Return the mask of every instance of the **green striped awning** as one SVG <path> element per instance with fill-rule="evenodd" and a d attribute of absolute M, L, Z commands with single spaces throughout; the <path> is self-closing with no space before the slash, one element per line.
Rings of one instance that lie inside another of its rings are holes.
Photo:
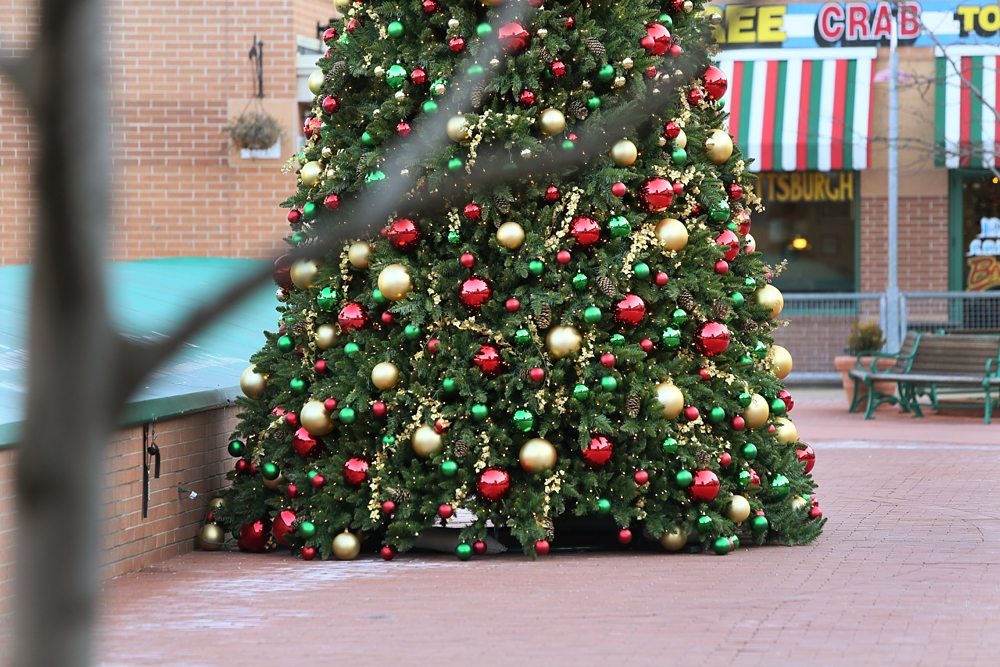
<path fill-rule="evenodd" d="M 1000 166 L 1000 147 L 997 142 L 1000 132 L 1000 123 L 995 112 L 998 100 L 997 92 L 1000 88 L 1000 57 L 996 46 L 970 46 L 950 46 L 947 52 L 948 58 L 938 49 L 936 64 L 936 166 L 954 169 L 962 167 L 987 168 Z"/>

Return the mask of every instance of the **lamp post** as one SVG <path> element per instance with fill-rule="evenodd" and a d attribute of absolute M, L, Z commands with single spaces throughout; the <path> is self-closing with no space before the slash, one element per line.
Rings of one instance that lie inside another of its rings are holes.
<path fill-rule="evenodd" d="M 899 350 L 901 329 L 900 314 L 900 300 L 898 280 L 898 84 L 899 68 L 897 48 L 900 4 L 896 4 L 893 14 L 893 22 L 890 40 L 889 71 L 888 166 L 888 273 L 886 289 L 887 303 L 886 323 L 887 329 L 886 334 L 888 351 L 894 353 Z"/>

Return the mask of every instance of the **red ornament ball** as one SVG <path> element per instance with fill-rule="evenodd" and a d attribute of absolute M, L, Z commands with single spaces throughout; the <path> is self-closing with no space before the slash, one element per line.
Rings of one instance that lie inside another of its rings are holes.
<path fill-rule="evenodd" d="M 622 197 L 627 193 L 627 189 L 624 183 L 620 182 L 617 182 L 612 185 L 611 191 L 614 197 Z"/>
<path fill-rule="evenodd" d="M 304 427 L 299 427 L 295 432 L 293 436 L 292 443 L 293 448 L 299 456 L 305 458 L 318 456 L 321 450 L 321 446 L 317 439 L 312 436 Z"/>
<path fill-rule="evenodd" d="M 658 72 L 655 66 L 650 65 L 644 70 L 643 74 L 644 78 L 651 79 L 657 76 Z"/>
<path fill-rule="evenodd" d="M 736 200 L 741 199 L 743 195 L 743 189 L 739 184 L 734 182 L 728 186 L 728 194 L 731 199 Z"/>
<path fill-rule="evenodd" d="M 441 518 L 448 519 L 453 515 L 454 511 L 453 507 L 449 504 L 441 504 L 438 509 L 438 513 Z"/>
<path fill-rule="evenodd" d="M 790 412 L 794 406 L 794 402 L 790 393 L 786 390 L 782 390 L 777 394 L 777 398 L 781 399 L 785 404 L 786 412 Z"/>
<path fill-rule="evenodd" d="M 503 360 L 498 349 L 492 345 L 487 344 L 481 346 L 480 350 L 473 358 L 473 364 L 478 367 L 485 376 L 490 377 L 494 377 L 500 373 L 503 368 Z"/>
<path fill-rule="evenodd" d="M 271 527 L 269 518 L 256 521 L 243 524 L 241 528 L 237 543 L 240 550 L 247 552 L 263 552 L 266 546 Z"/>
<path fill-rule="evenodd" d="M 348 21 L 346 29 L 348 33 L 353 34 L 358 27 L 362 24 L 361 19 L 353 18 Z"/>
<path fill-rule="evenodd" d="M 657 273 L 655 279 L 655 283 L 659 286 L 664 286 L 669 282 L 669 277 L 666 273 L 661 271 Z"/>
<path fill-rule="evenodd" d="M 648 338 L 645 338 L 640 341 L 640 347 L 643 351 L 648 353 L 653 350 L 654 345 L 652 340 Z"/>
<path fill-rule="evenodd" d="M 449 48 L 452 52 L 457 53 L 461 52 L 465 47 L 465 39 L 461 37 L 454 37 L 449 40 Z"/>
<path fill-rule="evenodd" d="M 346 305 L 340 312 L 338 316 L 338 321 L 343 331 L 346 332 L 357 329 L 361 329 L 369 323 L 369 318 L 366 308 L 358 302 L 353 302 Z"/>
<path fill-rule="evenodd" d="M 395 502 L 391 500 L 387 500 L 381 503 L 381 510 L 384 514 L 389 515 L 393 514 L 397 507 Z"/>
<path fill-rule="evenodd" d="M 297 497 L 298 493 L 297 488 L 295 484 L 288 484 L 286 488 L 286 492 L 289 497 L 293 498 Z"/>
<path fill-rule="evenodd" d="M 347 484 L 356 488 L 360 487 L 367 479 L 367 474 L 370 464 L 366 459 L 359 457 L 352 457 L 346 461 L 343 467 L 344 478 Z"/>
<path fill-rule="evenodd" d="M 293 285 L 290 275 L 290 269 L 294 260 L 291 255 L 287 254 L 279 257 L 275 260 L 272 274 L 274 281 L 279 288 L 290 289 Z"/>
<path fill-rule="evenodd" d="M 625 528 L 619 531 L 617 538 L 619 543 L 623 544 L 627 544 L 631 542 L 633 537 L 632 533 L 629 529 Z"/>
<path fill-rule="evenodd" d="M 247 474 L 249 467 L 249 462 L 244 459 L 240 459 L 235 462 L 234 470 L 239 474 Z"/>
<path fill-rule="evenodd" d="M 437 354 L 441 340 L 434 338 L 429 340 L 427 345 L 428 351 L 432 354 Z"/>
<path fill-rule="evenodd" d="M 554 77 L 561 77 L 565 75 L 567 70 L 566 64 L 558 60 L 553 62 L 550 66 L 550 70 Z"/>
<path fill-rule="evenodd" d="M 672 183 L 672 188 L 675 195 L 679 195 L 683 193 L 684 187 L 683 183 L 677 182 Z"/>
<path fill-rule="evenodd" d="M 394 321 L 394 316 L 391 312 L 385 311 L 380 315 L 380 320 L 385 324 L 392 324 Z"/>
<path fill-rule="evenodd" d="M 291 209 L 286 216 L 289 223 L 293 225 L 299 223 L 302 217 L 302 212 L 298 209 Z"/>
<path fill-rule="evenodd" d="M 673 201 L 674 194 L 672 185 L 665 179 L 659 177 L 655 177 L 646 180 L 639 188 L 639 199 L 644 209 L 650 212 L 657 213 L 665 211 L 669 208 Z"/>
<path fill-rule="evenodd" d="M 415 247 L 421 237 L 421 230 L 414 221 L 408 218 L 398 218 L 392 222 L 386 233 L 386 237 L 394 247 L 400 250 L 409 250 Z"/>
<path fill-rule="evenodd" d="M 424 12 L 429 14 L 436 12 L 439 6 L 438 2 L 435 0 L 424 0 L 421 2 L 421 6 Z"/>
<path fill-rule="evenodd" d="M 718 245 L 723 246 L 724 254 L 723 256 L 726 261 L 732 261 L 739 255 L 740 244 L 739 237 L 733 231 L 726 229 L 714 240 Z"/>
<path fill-rule="evenodd" d="M 331 412 L 337 408 L 338 402 L 335 398 L 328 398 L 324 400 L 324 406 L 327 411 Z"/>
<path fill-rule="evenodd" d="M 529 46 L 531 38 L 530 34 L 520 23 L 514 22 L 509 22 L 502 26 L 498 32 L 498 39 L 502 49 L 505 53 L 510 55 L 521 53 Z"/>
<path fill-rule="evenodd" d="M 702 368 L 698 371 L 700 376 L 703 381 L 707 381 L 711 379 L 711 374 L 707 368 Z"/>
<path fill-rule="evenodd" d="M 724 324 L 717 322 L 706 322 L 700 326 L 695 335 L 694 342 L 699 351 L 706 356 L 711 357 L 722 353 L 728 348 L 730 341 L 730 333 L 728 329 Z"/>
<path fill-rule="evenodd" d="M 544 540 L 538 540 L 535 545 L 535 550 L 537 555 L 547 555 L 550 550 L 550 545 L 548 541 Z"/>
<path fill-rule="evenodd" d="M 511 298 L 506 301 L 505 307 L 508 312 L 517 312 L 520 308 L 520 304 L 519 300 L 515 298 Z"/>
<path fill-rule="evenodd" d="M 760 479 L 759 475 L 753 468 L 749 469 L 750 477 L 750 486 L 756 487 L 760 487 Z"/>
<path fill-rule="evenodd" d="M 324 112 L 328 114 L 332 114 L 336 112 L 340 107 L 340 103 L 338 99 L 332 96 L 328 96 L 323 99 L 321 104 Z"/>
<path fill-rule="evenodd" d="M 724 260 L 719 260 L 715 265 L 715 273 L 722 275 L 728 274 L 730 268 L 728 262 Z"/>
<path fill-rule="evenodd" d="M 463 282 L 460 289 L 460 298 L 463 304 L 470 308 L 479 308 L 492 296 L 492 290 L 487 281 L 480 277 L 476 276 L 472 276 Z"/>
<path fill-rule="evenodd" d="M 536 100 L 536 96 L 534 92 L 526 89 L 520 93 L 518 100 L 520 105 L 525 108 L 530 108 L 535 104 Z"/>
<path fill-rule="evenodd" d="M 402 137 L 406 137 L 411 133 L 412 129 L 411 125 L 405 121 L 401 121 L 397 126 L 396 130 L 398 136 Z"/>
<path fill-rule="evenodd" d="M 587 464 L 592 467 L 599 467 L 605 465 L 610 459 L 613 453 L 613 443 L 603 436 L 598 435 L 592 437 L 586 448 L 582 452 L 582 457 Z"/>
<path fill-rule="evenodd" d="M 731 423 L 733 430 L 737 431 L 741 431 L 745 429 L 746 425 L 744 418 L 738 415 L 733 418 Z"/>
<path fill-rule="evenodd" d="M 768 427 L 768 431 L 770 434 L 774 434 L 776 432 L 776 428 L 773 424 Z"/>
<path fill-rule="evenodd" d="M 682 47 L 678 44 L 672 44 L 668 50 L 668 53 L 670 57 L 675 59 L 680 57 L 682 55 L 683 51 Z"/>
<path fill-rule="evenodd" d="M 324 205 L 327 210 L 337 210 L 340 206 L 340 199 L 339 195 L 335 194 L 330 194 L 325 197 L 324 201 Z"/>
<path fill-rule="evenodd" d="M 299 420 L 297 414 L 293 412 L 289 412 L 285 415 L 286 417 L 286 423 L 291 426 L 296 426 L 299 424 Z"/>
<path fill-rule="evenodd" d="M 726 77 L 722 70 L 714 66 L 709 66 L 701 76 L 707 96 L 711 100 L 720 100 L 725 94 L 728 87 L 728 82 Z"/>
<path fill-rule="evenodd" d="M 463 210 L 463 214 L 466 219 L 472 221 L 478 220 L 481 216 L 482 207 L 475 203 L 468 203 Z"/>
<path fill-rule="evenodd" d="M 609 368 L 614 367 L 616 362 L 616 358 L 614 354 L 610 353 L 606 353 L 601 356 L 600 360 L 602 365 Z"/>
<path fill-rule="evenodd" d="M 573 29 L 575 26 L 575 18 L 571 16 L 563 17 L 565 22 L 564 23 L 564 29 Z"/>
<path fill-rule="evenodd" d="M 796 451 L 797 457 L 799 462 L 805 464 L 804 472 L 807 473 L 811 472 L 815 464 L 815 453 L 811 446 L 807 444 L 804 449 L 799 449 Z"/>
<path fill-rule="evenodd" d="M 310 561 L 314 559 L 316 554 L 316 549 L 311 546 L 304 546 L 301 551 L 300 554 L 303 560 Z"/>
<path fill-rule="evenodd" d="M 634 473 L 634 479 L 636 483 L 641 486 L 647 484 L 649 480 L 649 474 L 644 470 L 639 470 Z"/>
<path fill-rule="evenodd" d="M 462 266 L 466 268 L 472 268 L 475 262 L 475 257 L 470 253 L 464 253 L 460 256 L 459 261 Z"/>
<path fill-rule="evenodd" d="M 821 509 L 818 506 L 810 507 L 809 516 L 810 519 L 817 519 L 822 518 L 823 514 Z"/>
<path fill-rule="evenodd" d="M 641 45 L 654 56 L 661 56 L 665 54 L 671 45 L 671 36 L 667 28 L 660 24 L 656 23 L 647 24 L 647 35 L 641 41 Z"/>
<path fill-rule="evenodd" d="M 698 419 L 700 415 L 698 408 L 694 406 L 689 406 L 684 409 L 685 418 L 689 421 L 694 421 Z"/>
<path fill-rule="evenodd" d="M 557 253 L 556 259 L 558 263 L 563 265 L 567 264 L 571 261 L 572 257 L 571 253 L 567 250 L 562 250 Z"/>
<path fill-rule="evenodd" d="M 687 92 L 687 101 L 689 105 L 695 107 L 700 106 L 704 99 L 704 93 L 702 89 L 698 88 L 693 88 Z"/>
<path fill-rule="evenodd" d="M 383 560 L 387 561 L 391 561 L 396 555 L 396 551 L 394 547 L 390 546 L 383 546 L 380 550 L 380 555 Z"/>
<path fill-rule="evenodd" d="M 288 544 L 287 534 L 292 531 L 292 526 L 296 519 L 295 513 L 290 510 L 284 510 L 279 512 L 272 522 L 272 534 L 274 538 L 279 544 L 287 546 Z"/>
<path fill-rule="evenodd" d="M 614 320 L 622 326 L 635 327 L 641 322 L 645 314 L 645 304 L 642 298 L 634 294 L 628 294 L 621 300 L 615 304 L 613 314 Z"/>
<path fill-rule="evenodd" d="M 317 118 L 311 117 L 306 119 L 303 128 L 303 132 L 306 138 L 310 138 L 315 134 L 318 139 L 320 136 L 320 131 L 322 127 L 322 121 Z"/>
<path fill-rule="evenodd" d="M 533 367 L 529 372 L 529 376 L 532 381 L 536 382 L 542 382 L 545 377 L 545 370 L 539 367 Z"/>
<path fill-rule="evenodd" d="M 310 484 L 314 489 L 318 489 L 325 485 L 325 476 L 318 474 L 313 476 L 310 480 Z"/>
<path fill-rule="evenodd" d="M 544 201 L 549 202 L 554 202 L 558 200 L 560 196 L 560 192 L 558 188 L 553 185 L 549 185 L 546 189 L 545 193 L 543 197 Z"/>
<path fill-rule="evenodd" d="M 333 27 L 329 27 L 324 31 L 323 36 L 323 42 L 328 43 L 332 40 L 336 39 L 337 35 L 336 31 Z"/>
<path fill-rule="evenodd" d="M 719 492 L 720 488 L 720 483 L 716 474 L 709 470 L 699 470 L 694 473 L 692 483 L 688 490 L 689 496 L 693 502 L 709 502 L 715 499 Z"/>
<path fill-rule="evenodd" d="M 434 429 L 438 434 L 442 434 L 447 431 L 450 426 L 450 422 L 446 420 L 442 419 L 437 419 L 434 423 Z"/>
<path fill-rule="evenodd" d="M 728 452 L 724 452 L 720 458 L 720 464 L 724 467 L 728 467 L 732 462 L 732 455 Z"/>
<path fill-rule="evenodd" d="M 598 222 L 592 218 L 585 216 L 578 216 L 571 221 L 569 231 L 570 235 L 575 239 L 578 246 L 584 249 L 594 246 L 600 239 L 600 234 L 601 230 Z"/>
<path fill-rule="evenodd" d="M 410 77 L 412 82 L 417 85 L 421 85 L 426 82 L 427 76 L 426 71 L 420 68 L 415 68 L 411 73 Z"/>
<path fill-rule="evenodd" d="M 671 139 L 675 138 L 680 135 L 681 130 L 681 126 L 675 121 L 668 121 L 664 126 L 664 133 L 666 137 Z"/>
<path fill-rule="evenodd" d="M 477 491 L 480 497 L 487 501 L 492 502 L 498 501 L 506 496 L 509 490 L 510 484 L 510 477 L 507 472 L 496 468 L 487 468 L 480 476 L 477 482 Z"/>
<path fill-rule="evenodd" d="M 487 546 L 485 542 L 481 541 L 475 541 L 472 546 L 474 555 L 485 555 L 487 552 Z"/>

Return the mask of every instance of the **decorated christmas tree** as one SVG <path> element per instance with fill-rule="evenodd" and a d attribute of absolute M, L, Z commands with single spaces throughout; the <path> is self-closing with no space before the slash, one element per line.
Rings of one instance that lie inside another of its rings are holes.
<path fill-rule="evenodd" d="M 383 558 L 410 549 L 420 532 L 444 524 L 459 508 L 472 513 L 459 535 L 458 557 L 484 552 L 486 535 L 501 529 L 533 556 L 549 551 L 561 515 L 592 516 L 614 528 L 622 544 L 641 534 L 671 551 L 703 547 L 723 555 L 744 542 L 802 543 L 816 538 L 824 521 L 812 495 L 813 454 L 785 415 L 794 405 L 781 383 L 793 360 L 770 336 L 783 301 L 749 234 L 756 197 L 746 163 L 726 132 L 725 77 L 713 64 L 712 24 L 699 2 L 676 0 L 507 1 L 409 0 L 401 4 L 350 4 L 343 25 L 326 31 L 327 53 L 308 83 L 316 98 L 305 129 L 308 141 L 297 157 L 299 189 L 288 201 L 291 247 L 316 244 L 351 199 L 386 187 L 388 155 L 438 113 L 448 91 L 466 90 L 471 108 L 447 120 L 448 142 L 403 171 L 417 178 L 377 238 L 345 244 L 322 256 L 277 262 L 279 326 L 242 376 L 241 421 L 229 450 L 237 464 L 201 540 L 212 548 L 228 528 L 247 551 L 283 544 L 304 558 L 354 558 L 363 539 L 381 539 Z M 487 149 L 510 155 L 493 181 L 464 181 Z M 541 174 L 532 168 L 548 157 L 568 156 L 577 161 Z M 607 149 L 586 155 L 582 136 L 605 136 Z"/>

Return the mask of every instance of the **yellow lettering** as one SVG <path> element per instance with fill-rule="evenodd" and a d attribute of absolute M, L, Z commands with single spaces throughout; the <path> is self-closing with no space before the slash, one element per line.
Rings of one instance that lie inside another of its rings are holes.
<path fill-rule="evenodd" d="M 813 177 L 814 185 L 813 183 L 814 201 L 819 202 L 828 200 L 829 182 L 827 175 L 821 172 L 817 172 Z"/>
<path fill-rule="evenodd" d="M 776 201 L 781 202 L 787 202 L 790 196 L 789 189 L 789 174 L 782 174 L 777 178 L 778 192 L 775 198 Z"/>
<path fill-rule="evenodd" d="M 791 186 L 790 201 L 801 201 L 803 198 L 803 192 L 800 174 L 794 172 L 791 176 Z"/>
<path fill-rule="evenodd" d="M 841 201 L 853 201 L 854 197 L 853 187 L 854 183 L 853 174 L 850 172 L 841 172 L 840 177 L 840 181 Z"/>
<path fill-rule="evenodd" d="M 975 30 L 975 18 L 980 10 L 980 6 L 958 6 L 956 13 L 956 18 L 960 17 L 961 23 L 960 31 L 963 36 Z"/>
<path fill-rule="evenodd" d="M 725 13 L 727 28 L 727 42 L 732 43 L 752 43 L 756 41 L 755 23 L 756 13 L 756 7 L 744 5 L 730 5 L 726 7 Z"/>
<path fill-rule="evenodd" d="M 985 32 L 996 32 L 1000 27 L 1000 8 L 996 5 L 985 5 L 982 9 L 979 15 L 979 22 L 981 29 Z"/>
<path fill-rule="evenodd" d="M 783 18 L 786 12 L 786 7 L 779 5 L 773 5 L 769 6 L 763 6 L 758 9 L 758 18 L 757 22 L 758 38 L 758 42 L 784 42 L 786 39 L 786 33 L 782 30 L 783 24 Z"/>
<path fill-rule="evenodd" d="M 725 42 L 725 27 L 721 24 L 712 26 L 712 31 L 715 41 L 721 44 Z M 717 6 L 711 5 L 705 7 L 705 16 L 707 17 L 714 14 L 723 17 L 723 10 Z"/>

